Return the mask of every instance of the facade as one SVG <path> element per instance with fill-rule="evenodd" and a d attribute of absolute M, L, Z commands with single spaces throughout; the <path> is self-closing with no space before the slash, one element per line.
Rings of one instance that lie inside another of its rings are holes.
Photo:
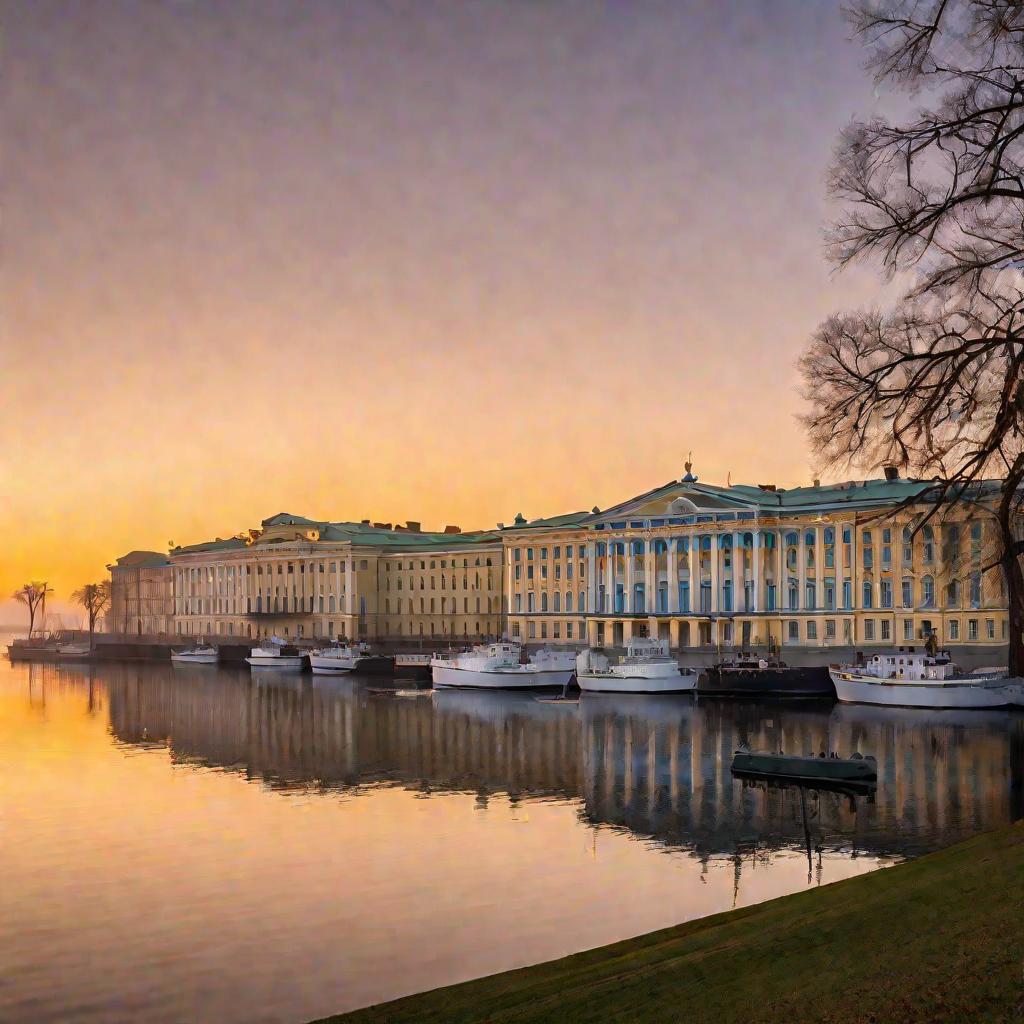
<path fill-rule="evenodd" d="M 581 512 L 470 533 L 422 531 L 418 523 L 320 522 L 282 512 L 245 534 L 157 553 L 136 551 L 111 566 L 114 596 L 108 627 L 117 632 L 169 632 L 187 636 L 255 638 L 266 637 L 446 642 L 509 636 L 528 644 L 619 647 L 636 635 L 666 638 L 674 650 L 710 653 L 723 648 L 800 649 L 886 647 L 923 643 L 934 635 L 941 645 L 984 652 L 1007 641 L 1007 607 L 1002 573 L 993 563 L 995 527 L 981 500 L 945 509 L 925 523 L 927 483 L 891 478 L 787 489 L 766 485 L 709 486 L 692 475 L 683 477 L 603 511 Z"/>
<path fill-rule="evenodd" d="M 665 637 L 673 649 L 869 647 L 924 643 L 933 633 L 942 645 L 997 646 L 1007 641 L 1007 606 L 1001 570 L 990 567 L 995 546 L 994 522 L 973 504 L 947 509 L 917 530 L 929 505 L 904 505 L 927 491 L 927 484 L 895 478 L 787 489 L 744 485 L 721 487 L 699 483 L 687 467 L 686 476 L 607 510 L 517 524 L 503 532 L 509 635 L 524 641 L 621 647 L 632 635 Z"/>
<path fill-rule="evenodd" d="M 319 522 L 284 513 L 266 520 L 247 535 L 174 549 L 168 556 L 173 570 L 175 632 L 182 635 L 343 639 L 475 639 L 500 636 L 503 626 L 500 535 L 496 533 L 424 532 L 416 522 L 394 528 L 389 524 Z"/>
<path fill-rule="evenodd" d="M 132 551 L 107 567 L 111 574 L 111 597 L 105 620 L 107 631 L 122 634 L 145 635 L 172 633 L 174 629 L 174 593 L 172 568 L 167 555 L 155 551 Z"/>

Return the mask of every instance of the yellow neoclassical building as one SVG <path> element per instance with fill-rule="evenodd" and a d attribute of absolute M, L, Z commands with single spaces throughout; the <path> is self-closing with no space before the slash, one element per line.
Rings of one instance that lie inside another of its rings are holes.
<path fill-rule="evenodd" d="M 665 637 L 674 650 L 710 652 L 725 648 L 865 648 L 921 643 L 934 634 L 943 646 L 997 650 L 1007 639 L 1006 599 L 1001 571 L 990 567 L 995 546 L 994 523 L 978 502 L 947 508 L 924 524 L 928 484 L 894 477 L 785 489 L 771 486 L 702 484 L 687 468 L 686 475 L 607 509 L 511 523 L 489 531 L 423 531 L 418 523 L 322 522 L 282 512 L 245 534 L 146 555 L 147 592 L 163 595 L 164 609 L 148 600 L 144 619 L 126 584 L 138 586 L 138 566 L 110 567 L 125 599 L 115 601 L 112 628 L 136 632 L 142 622 L 162 623 L 175 635 L 251 638 L 268 636 L 442 643 L 505 636 L 530 644 L 619 647 L 636 635 Z"/>
<path fill-rule="evenodd" d="M 685 476 L 606 510 L 514 524 L 503 531 L 509 635 L 527 642 L 572 643 L 618 647 L 637 634 L 667 639 L 673 649 L 711 650 L 763 646 L 805 648 L 887 646 L 921 643 L 934 634 L 943 645 L 999 646 L 1007 640 L 1006 598 L 1001 570 L 990 568 L 995 544 L 992 518 L 967 503 L 947 510 L 924 525 L 926 484 L 897 477 L 786 489 L 769 486 L 702 484 L 688 468 Z"/>
<path fill-rule="evenodd" d="M 175 633 L 192 636 L 253 638 L 274 635 L 291 638 L 404 639 L 435 638 L 462 639 L 500 636 L 504 624 L 501 603 L 501 541 L 498 532 L 463 533 L 452 527 L 440 533 L 422 531 L 418 523 L 320 522 L 281 512 L 247 534 L 173 549 L 168 556 L 173 583 Z"/>

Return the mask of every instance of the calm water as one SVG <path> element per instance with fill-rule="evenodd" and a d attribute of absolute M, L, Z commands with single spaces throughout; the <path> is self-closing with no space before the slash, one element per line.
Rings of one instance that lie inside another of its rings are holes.
<path fill-rule="evenodd" d="M 407 993 L 545 959 L 870 870 L 1022 816 L 1024 717 L 1009 713 L 929 713 L 846 708 L 806 710 L 695 702 L 689 698 L 585 698 L 577 708 L 542 705 L 527 696 L 451 692 L 409 700 L 373 696 L 359 682 L 280 678 L 254 684 L 246 671 L 187 668 L 13 666 L 1 661 L 0 683 L 0 1021 L 297 1022 Z M 745 787 L 728 773 L 730 753 L 741 740 L 762 748 L 863 750 L 879 758 L 880 780 L 874 799 Z"/>

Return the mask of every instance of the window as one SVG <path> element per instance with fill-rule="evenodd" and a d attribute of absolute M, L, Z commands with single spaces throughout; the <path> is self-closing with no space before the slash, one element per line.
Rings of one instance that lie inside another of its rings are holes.
<path fill-rule="evenodd" d="M 995 620 L 990 618 L 986 620 L 986 638 L 989 640 L 995 640 Z"/>
<path fill-rule="evenodd" d="M 949 620 L 947 626 L 949 639 L 953 641 L 959 640 L 960 633 L 959 626 L 960 625 L 958 620 Z"/>
<path fill-rule="evenodd" d="M 565 626 L 565 635 L 567 640 L 573 640 L 573 622 L 567 622 Z"/>
<path fill-rule="evenodd" d="M 852 581 L 848 579 L 845 579 L 842 584 L 843 590 L 843 609 L 852 609 L 853 605 L 852 596 Z"/>
<path fill-rule="evenodd" d="M 978 640 L 978 619 L 968 619 L 968 640 Z"/>
<path fill-rule="evenodd" d="M 887 619 L 883 619 L 880 624 L 881 628 L 880 636 L 883 641 L 887 641 L 891 640 L 891 622 Z"/>
<path fill-rule="evenodd" d="M 908 577 L 904 577 L 901 582 L 901 606 L 905 608 L 909 608 L 913 607 L 913 580 Z"/>
<path fill-rule="evenodd" d="M 874 628 L 874 619 L 866 619 L 864 622 L 864 640 L 874 640 L 875 633 Z"/>
<path fill-rule="evenodd" d="M 813 621 L 808 621 L 806 625 L 806 633 L 808 641 L 817 640 L 817 623 Z"/>
<path fill-rule="evenodd" d="M 862 593 L 862 607 L 865 609 L 870 609 L 873 605 L 873 584 L 869 579 L 863 582 Z"/>
<path fill-rule="evenodd" d="M 512 624 L 511 635 L 514 637 L 520 637 L 520 626 L 518 622 L 513 622 Z"/>
<path fill-rule="evenodd" d="M 834 640 L 836 637 L 836 621 L 833 619 L 827 619 L 825 622 L 825 638 L 828 640 Z"/>
<path fill-rule="evenodd" d="M 881 601 L 881 608 L 892 608 L 893 604 L 893 599 L 892 584 L 891 580 L 885 579 L 880 581 Z"/>
<path fill-rule="evenodd" d="M 910 641 L 914 639 L 914 623 L 912 619 L 903 619 L 903 639 L 906 641 Z"/>
<path fill-rule="evenodd" d="M 787 633 L 788 641 L 792 643 L 798 642 L 799 638 L 799 623 L 794 620 L 789 620 L 787 624 Z"/>
<path fill-rule="evenodd" d="M 528 625 L 528 633 L 530 639 L 536 639 L 536 625 L 534 621 L 530 621 Z"/>
<path fill-rule="evenodd" d="M 926 608 L 931 608 L 935 606 L 934 593 L 934 581 L 932 576 L 927 575 L 922 578 L 922 605 Z"/>

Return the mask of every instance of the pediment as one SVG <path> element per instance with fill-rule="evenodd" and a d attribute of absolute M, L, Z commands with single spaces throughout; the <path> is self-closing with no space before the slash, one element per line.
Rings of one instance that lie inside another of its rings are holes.
<path fill-rule="evenodd" d="M 605 511 L 600 517 L 602 521 L 618 520 L 632 516 L 643 517 L 678 516 L 744 510 L 751 508 L 750 503 L 726 495 L 710 494 L 686 482 L 678 482 L 629 500 Z"/>

